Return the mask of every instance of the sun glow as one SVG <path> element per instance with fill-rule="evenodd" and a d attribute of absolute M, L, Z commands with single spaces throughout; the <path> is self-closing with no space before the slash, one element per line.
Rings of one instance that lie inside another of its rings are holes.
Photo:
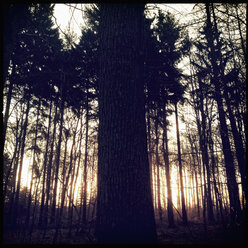
<path fill-rule="evenodd" d="M 31 176 L 31 171 L 30 160 L 24 155 L 23 165 L 22 168 L 21 181 L 21 185 L 27 187 L 25 188 L 29 188 L 30 186 L 31 178 L 32 174 Z"/>

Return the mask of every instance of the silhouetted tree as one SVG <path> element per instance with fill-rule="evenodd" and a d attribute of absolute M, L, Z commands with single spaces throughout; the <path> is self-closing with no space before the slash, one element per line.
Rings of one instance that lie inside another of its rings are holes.
<path fill-rule="evenodd" d="M 100 6 L 100 41 L 99 108 L 98 160 L 98 172 L 97 215 L 96 232 L 99 243 L 156 243 L 156 231 L 150 185 L 149 168 L 146 143 L 143 69 L 144 54 L 142 41 L 143 37 L 144 7 L 142 4 L 138 5 L 128 5 L 104 4 Z"/>

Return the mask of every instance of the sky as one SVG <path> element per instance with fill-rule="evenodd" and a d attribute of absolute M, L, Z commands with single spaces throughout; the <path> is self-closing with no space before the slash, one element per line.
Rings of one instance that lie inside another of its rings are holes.
<path fill-rule="evenodd" d="M 76 33 L 79 41 L 81 33 L 82 28 L 85 24 L 83 16 L 83 10 L 86 5 L 84 4 L 55 4 L 54 14 L 57 23 L 64 32 L 70 22 L 70 30 Z M 195 4 L 186 4 L 177 3 L 173 4 L 157 4 L 158 7 L 166 11 L 169 11 L 174 14 L 176 18 L 180 23 L 184 23 L 187 19 L 187 15 L 193 8 Z M 179 66 L 187 73 L 187 61 L 183 60 Z M 173 126 L 169 134 L 170 138 L 175 137 L 177 132 Z M 184 123 L 180 122 L 180 130 L 185 129 Z M 173 115 L 169 117 L 170 121 L 174 122 L 174 117 Z"/>
<path fill-rule="evenodd" d="M 70 30 L 76 33 L 78 38 L 80 37 L 81 33 L 81 28 L 85 25 L 83 15 L 84 17 L 84 12 L 82 11 L 85 7 L 85 4 L 55 4 L 54 14 L 57 23 L 64 32 L 68 26 L 69 23 Z M 177 3 L 175 4 L 156 4 L 160 7 L 165 10 L 167 10 L 175 14 L 177 19 L 181 22 L 183 22 L 186 14 L 190 12 L 195 4 L 183 4 Z"/>
<path fill-rule="evenodd" d="M 70 32 L 76 33 L 78 40 L 78 42 L 81 35 L 81 28 L 85 25 L 84 18 L 84 12 L 82 11 L 85 7 L 85 4 L 55 4 L 54 15 L 54 22 L 57 27 L 57 24 L 62 31 L 66 31 L 69 27 Z M 170 11 L 170 12 L 175 14 L 176 18 L 182 23 L 185 22 L 185 15 L 191 11 L 194 5 L 195 4 L 180 4 L 157 4 L 161 9 Z M 31 162 L 30 158 L 24 157 L 24 165 L 22 171 L 22 177 L 21 179 L 23 184 L 28 186 L 30 184 L 31 176 L 28 172 L 30 168 L 29 164 Z M 176 135 L 175 124 L 170 128 L 170 132 L 168 133 L 169 139 L 175 139 Z M 176 116 L 172 115 L 168 118 L 172 124 L 175 122 L 175 117 Z M 180 130 L 185 129 L 185 125 L 179 119 Z M 62 34 L 61 30 L 60 32 L 61 36 Z"/>
<path fill-rule="evenodd" d="M 55 25 L 59 26 L 61 30 L 65 31 L 69 27 L 70 32 L 76 33 L 77 41 L 78 42 L 81 35 L 81 31 L 83 26 L 85 26 L 84 17 L 84 8 L 89 4 L 68 4 L 55 4 L 54 13 L 54 19 Z M 157 4 L 158 7 L 166 11 L 173 13 L 178 21 L 183 24 L 191 17 L 188 15 L 193 8 L 195 4 L 186 4 L 176 3 L 174 4 Z M 188 72 L 188 61 L 183 59 L 179 66 L 180 68 L 184 70 L 184 74 Z M 154 4 L 149 4 L 149 6 L 154 6 Z M 62 33 L 60 30 L 60 36 Z"/>

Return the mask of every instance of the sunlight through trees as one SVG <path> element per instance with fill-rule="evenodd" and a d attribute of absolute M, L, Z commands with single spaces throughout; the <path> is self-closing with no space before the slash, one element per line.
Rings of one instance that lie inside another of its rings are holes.
<path fill-rule="evenodd" d="M 58 4 L 30 4 L 4 4 L 4 63 L 3 108 L 3 173 L 4 243 L 47 243 L 51 244 L 70 243 L 158 243 L 165 244 L 180 243 L 205 244 L 242 242 L 247 208 L 246 139 L 246 4 L 222 3 L 173 4 Z M 68 25 L 61 24 L 57 10 L 65 8 L 64 17 Z"/>

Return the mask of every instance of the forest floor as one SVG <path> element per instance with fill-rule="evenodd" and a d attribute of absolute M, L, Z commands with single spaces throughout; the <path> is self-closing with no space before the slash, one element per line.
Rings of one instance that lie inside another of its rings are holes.
<path fill-rule="evenodd" d="M 158 239 L 160 244 L 198 244 L 217 245 L 226 244 L 230 245 L 239 244 L 243 245 L 245 242 L 247 245 L 247 237 L 248 233 L 240 228 L 236 228 L 236 230 L 229 228 L 223 228 L 223 226 L 219 224 L 207 225 L 207 231 L 205 231 L 204 224 L 197 222 L 190 222 L 186 227 L 181 224 L 177 224 L 175 228 L 171 228 L 164 226 L 157 225 L 157 229 Z"/>
<path fill-rule="evenodd" d="M 220 245 L 239 245 L 244 248 L 247 241 L 248 233 L 244 230 L 237 228 L 234 230 L 229 228 L 225 229 L 220 225 L 207 225 L 207 232 L 205 232 L 203 223 L 195 222 L 190 222 L 188 226 L 184 226 L 178 222 L 174 228 L 170 228 L 165 224 L 157 224 L 157 230 L 158 240 L 159 244 L 171 244 L 175 245 L 179 244 L 185 244 L 189 245 L 193 244 Z M 53 236 L 55 229 L 48 229 L 46 234 L 43 238 L 43 231 L 38 229 L 34 229 L 31 240 L 29 239 L 29 235 L 22 235 L 25 234 L 21 231 L 10 232 L 10 231 L 4 233 L 3 238 L 3 244 L 52 244 Z M 86 232 L 76 233 L 76 229 L 73 229 L 70 237 L 68 237 L 68 229 L 61 229 L 59 234 L 57 244 L 96 244 L 96 240 L 93 233 L 93 229 L 90 233 Z"/>

